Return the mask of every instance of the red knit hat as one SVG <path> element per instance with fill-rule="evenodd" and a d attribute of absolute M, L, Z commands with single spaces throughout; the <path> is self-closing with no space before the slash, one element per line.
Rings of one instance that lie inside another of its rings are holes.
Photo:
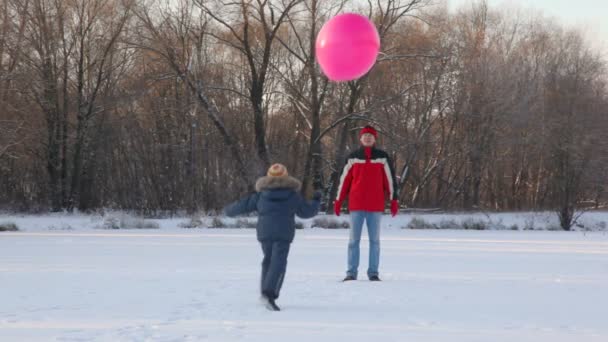
<path fill-rule="evenodd" d="M 360 137 L 364 134 L 368 133 L 371 134 L 377 139 L 377 133 L 376 129 L 369 125 L 363 127 L 360 132 L 359 135 Z"/>

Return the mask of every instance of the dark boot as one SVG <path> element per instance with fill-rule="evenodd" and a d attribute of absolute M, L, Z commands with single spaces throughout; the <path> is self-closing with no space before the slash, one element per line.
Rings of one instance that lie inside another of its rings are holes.
<path fill-rule="evenodd" d="M 272 299 L 267 296 L 263 294 L 260 299 L 261 302 L 268 310 L 273 311 L 280 311 L 280 309 L 277 305 L 274 299 Z"/>
<path fill-rule="evenodd" d="M 381 281 L 381 279 L 376 275 L 372 276 L 370 276 L 369 279 L 371 281 Z"/>
<path fill-rule="evenodd" d="M 274 299 L 269 299 L 267 308 L 272 311 L 279 311 L 281 310 L 277 304 L 276 303 Z"/>
<path fill-rule="evenodd" d="M 352 281 L 356 280 L 356 278 L 355 277 L 351 275 L 347 275 L 343 280 L 343 282 Z"/>

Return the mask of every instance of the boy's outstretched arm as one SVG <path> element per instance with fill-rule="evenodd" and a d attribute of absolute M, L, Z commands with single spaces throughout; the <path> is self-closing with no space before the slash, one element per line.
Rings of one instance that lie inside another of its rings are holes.
<path fill-rule="evenodd" d="M 318 213 L 320 205 L 320 201 L 322 194 L 320 191 L 316 191 L 313 196 L 313 198 L 310 202 L 305 199 L 298 193 L 300 203 L 299 204 L 298 209 L 296 213 L 297 216 L 305 219 L 314 217 Z"/>
<path fill-rule="evenodd" d="M 259 193 L 254 193 L 244 198 L 225 207 L 223 211 L 226 216 L 233 217 L 239 215 L 248 213 L 257 210 L 257 204 L 259 197 Z"/>

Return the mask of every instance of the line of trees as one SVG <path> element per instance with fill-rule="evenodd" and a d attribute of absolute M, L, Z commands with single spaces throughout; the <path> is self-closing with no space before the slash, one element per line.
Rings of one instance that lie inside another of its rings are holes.
<path fill-rule="evenodd" d="M 394 157 L 403 204 L 413 207 L 477 210 L 558 210 L 564 227 L 570 227 L 577 208 L 600 207 L 606 202 L 608 174 L 608 108 L 606 63 L 580 33 L 534 13 L 497 11 L 480 2 L 454 12 L 427 0 L 387 0 L 375 2 L 300 0 L 2 0 L 0 12 L 0 206 L 15 210 L 93 210 L 104 207 L 130 209 L 152 214 L 216 209 L 248 190 L 271 162 L 282 162 L 304 182 L 304 193 L 323 187 L 328 202 L 335 194 L 344 156 L 358 145 L 357 130 L 365 124 L 376 125 L 381 132 L 380 145 Z M 383 47 L 374 70 L 357 81 L 338 84 L 327 81 L 315 63 L 314 38 L 324 22 L 344 10 L 362 12 L 376 23 Z"/>

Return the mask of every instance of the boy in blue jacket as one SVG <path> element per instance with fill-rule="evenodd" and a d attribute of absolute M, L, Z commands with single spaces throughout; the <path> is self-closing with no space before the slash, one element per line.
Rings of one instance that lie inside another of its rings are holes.
<path fill-rule="evenodd" d="M 231 217 L 255 211 L 258 213 L 257 232 L 257 238 L 261 245 L 264 256 L 262 264 L 261 283 L 261 300 L 268 309 L 274 311 L 281 311 L 276 302 L 284 279 L 290 245 L 295 235 L 295 215 L 301 218 L 310 218 L 316 215 L 319 209 L 321 193 L 316 191 L 311 202 L 306 201 L 300 194 L 301 182 L 294 178 L 289 176 L 286 167 L 281 164 L 274 164 L 269 169 L 266 176 L 256 180 L 256 192 L 228 206 L 224 210 L 225 214 Z"/>

